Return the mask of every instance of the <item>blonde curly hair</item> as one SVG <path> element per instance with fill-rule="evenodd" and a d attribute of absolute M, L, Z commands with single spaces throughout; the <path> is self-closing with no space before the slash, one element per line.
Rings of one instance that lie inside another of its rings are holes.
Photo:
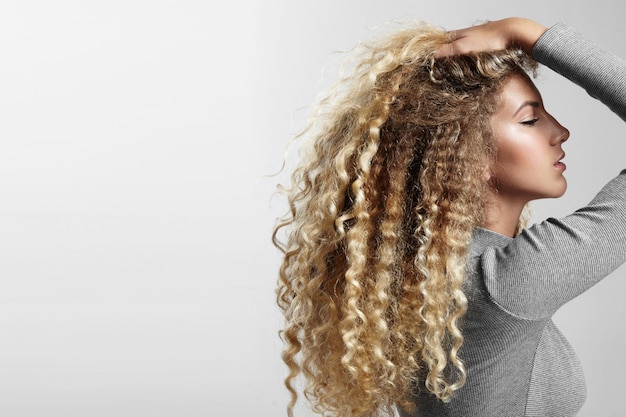
<path fill-rule="evenodd" d="M 290 370 L 285 383 L 292 396 L 287 412 L 291 417 L 298 395 L 296 380 L 302 375 L 306 383 L 302 390 L 316 412 L 332 417 L 393 415 L 396 404 L 408 409 L 414 407 L 413 390 L 424 388 L 445 402 L 464 384 L 466 371 L 458 352 L 464 340 L 459 321 L 466 311 L 467 301 L 463 289 L 468 248 L 473 230 L 482 220 L 486 182 L 485 168 L 495 153 L 489 118 L 498 105 L 501 86 L 512 74 L 526 74 L 536 64 L 520 49 L 436 59 L 433 51 L 451 41 L 447 33 L 438 28 L 422 23 L 357 48 L 352 54 L 357 59 L 350 76 L 341 79 L 328 97 L 321 101 L 302 135 L 310 140 L 311 146 L 292 175 L 291 186 L 284 188 L 291 210 L 275 226 L 273 243 L 284 252 L 276 298 L 286 321 L 282 334 L 285 344 L 283 359 Z"/>

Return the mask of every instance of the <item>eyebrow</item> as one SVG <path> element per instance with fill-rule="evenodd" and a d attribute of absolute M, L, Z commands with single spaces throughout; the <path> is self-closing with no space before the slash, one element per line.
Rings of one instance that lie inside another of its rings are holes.
<path fill-rule="evenodd" d="M 538 108 L 540 107 L 540 103 L 536 101 L 529 100 L 524 102 L 523 102 L 513 115 L 517 115 L 524 107 L 529 106 L 533 107 L 534 108 Z"/>

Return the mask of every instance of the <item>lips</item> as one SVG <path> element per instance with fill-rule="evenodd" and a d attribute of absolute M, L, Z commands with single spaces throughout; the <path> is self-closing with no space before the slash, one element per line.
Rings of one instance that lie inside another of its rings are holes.
<path fill-rule="evenodd" d="M 562 153 L 557 161 L 554 165 L 557 168 L 564 170 L 566 169 L 566 165 L 560 161 L 565 158 L 565 153 Z"/>

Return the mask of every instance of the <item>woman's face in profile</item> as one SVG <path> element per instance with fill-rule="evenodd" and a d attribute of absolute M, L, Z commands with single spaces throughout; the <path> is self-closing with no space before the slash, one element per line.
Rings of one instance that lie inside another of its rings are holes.
<path fill-rule="evenodd" d="M 566 168 L 562 161 L 565 155 L 561 145 L 569 138 L 569 131 L 562 126 L 545 110 L 540 93 L 529 77 L 522 75 L 515 75 L 505 82 L 501 94 L 501 106 L 492 116 L 491 121 L 496 148 L 496 156 L 490 170 L 490 178 L 495 187 L 500 198 L 529 201 L 542 198 L 553 198 L 562 196 L 566 189 L 567 183 L 563 174 Z"/>

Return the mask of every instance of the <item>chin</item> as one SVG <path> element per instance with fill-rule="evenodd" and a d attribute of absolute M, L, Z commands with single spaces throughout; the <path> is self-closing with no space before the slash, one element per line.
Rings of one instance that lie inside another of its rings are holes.
<path fill-rule="evenodd" d="M 561 182 L 558 187 L 555 187 L 555 191 L 553 197 L 551 198 L 558 198 L 563 196 L 567 190 L 567 182 L 565 178 L 563 177 Z"/>
<path fill-rule="evenodd" d="M 563 196 L 566 192 L 567 191 L 567 187 L 566 185 L 563 189 L 556 193 L 553 198 L 559 198 Z"/>
<path fill-rule="evenodd" d="M 567 189 L 567 182 L 564 178 L 564 183 L 562 188 L 562 192 L 561 190 L 559 197 L 563 196 L 566 193 Z"/>
<path fill-rule="evenodd" d="M 535 196 L 535 197 L 530 200 L 550 199 L 554 199 L 562 197 L 565 193 L 567 189 L 566 185 L 564 187 L 550 191 L 548 191 L 544 194 Z"/>

